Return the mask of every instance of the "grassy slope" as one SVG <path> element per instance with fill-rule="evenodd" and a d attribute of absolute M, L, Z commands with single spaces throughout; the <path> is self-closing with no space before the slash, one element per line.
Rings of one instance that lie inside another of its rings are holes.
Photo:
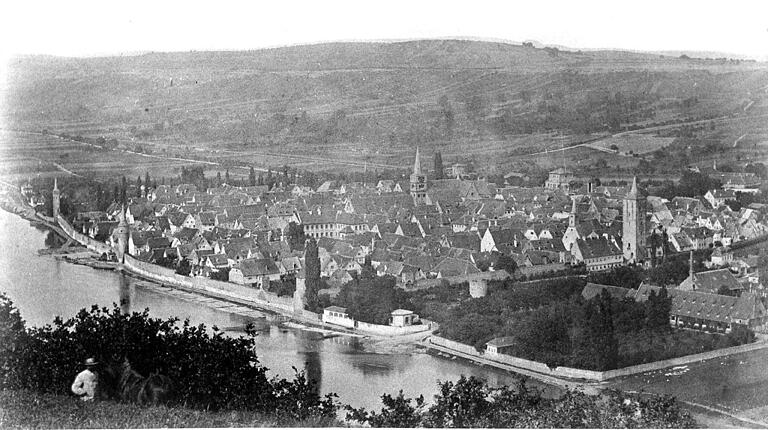
<path fill-rule="evenodd" d="M 469 154 L 479 162 L 499 160 L 511 164 L 510 151 L 520 147 L 557 147 L 560 143 L 541 136 L 500 135 L 493 127 L 493 121 L 507 111 L 515 118 L 535 113 L 543 101 L 571 110 L 583 110 L 585 100 L 601 100 L 618 92 L 665 101 L 698 96 L 701 104 L 687 111 L 641 104 L 641 109 L 654 108 L 662 118 L 708 113 L 715 109 L 729 111 L 741 105 L 754 90 L 768 84 L 768 74 L 756 64 L 728 65 L 702 61 L 687 61 L 654 55 L 609 51 L 551 54 L 544 50 L 499 43 L 433 40 L 395 43 L 335 43 L 239 52 L 155 53 L 137 56 L 79 59 L 43 57 L 20 58 L 11 63 L 2 122 L 82 134 L 115 136 L 128 141 L 133 138 L 161 143 L 155 150 L 175 150 L 192 145 L 203 148 L 230 149 L 217 158 L 281 165 L 284 159 L 266 159 L 260 152 L 301 154 L 321 152 L 330 159 L 341 158 L 399 166 L 412 157 L 412 146 L 443 151 L 444 159 L 451 161 Z M 450 131 L 446 125 L 446 105 L 452 111 L 454 124 Z M 478 96 L 482 106 L 471 106 Z M 523 91 L 531 98 L 524 102 Z"/>
<path fill-rule="evenodd" d="M 168 428 L 265 427 L 338 427 L 344 424 L 338 421 L 323 419 L 298 420 L 287 418 L 279 418 L 258 413 L 240 412 L 206 412 L 181 408 L 153 407 L 143 408 L 135 405 L 110 402 L 83 402 L 73 397 L 48 395 L 24 391 L 0 391 L 0 428 Z"/>

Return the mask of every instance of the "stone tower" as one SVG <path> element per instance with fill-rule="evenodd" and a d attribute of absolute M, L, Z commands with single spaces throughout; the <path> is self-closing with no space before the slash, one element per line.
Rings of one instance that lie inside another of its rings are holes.
<path fill-rule="evenodd" d="M 60 191 L 57 185 L 57 177 L 54 180 L 54 188 L 52 192 L 52 211 L 54 220 L 57 219 L 60 212 Z"/>
<path fill-rule="evenodd" d="M 569 215 L 569 228 L 574 228 L 574 230 L 577 226 L 577 203 L 575 197 L 572 197 L 572 206 L 571 211 Z"/>
<path fill-rule="evenodd" d="M 416 155 L 413 170 L 413 172 L 410 177 L 410 193 L 416 206 L 427 204 L 427 180 L 426 175 L 422 174 L 421 170 L 419 150 L 417 146 Z"/>
<path fill-rule="evenodd" d="M 623 203 L 623 221 L 622 242 L 624 258 L 627 263 L 639 263 L 644 261 L 646 248 L 645 221 L 645 199 L 640 193 L 637 186 L 637 181 L 635 176 L 630 192 L 625 197 Z"/>
<path fill-rule="evenodd" d="M 126 218 L 125 208 L 123 205 L 119 216 L 119 221 L 118 225 L 116 229 L 116 233 L 118 240 L 118 244 L 116 252 L 118 260 L 121 264 L 124 260 L 124 256 L 128 254 L 129 246 L 129 234 L 130 236 L 129 227 Z"/>

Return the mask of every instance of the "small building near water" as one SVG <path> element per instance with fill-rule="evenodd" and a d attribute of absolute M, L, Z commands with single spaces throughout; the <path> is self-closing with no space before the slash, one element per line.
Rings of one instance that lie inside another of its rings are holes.
<path fill-rule="evenodd" d="M 346 308 L 335 306 L 330 306 L 324 309 L 322 319 L 323 323 L 336 325 L 348 328 L 355 328 L 355 320 L 351 318 L 347 312 Z"/>
<path fill-rule="evenodd" d="M 486 343 L 486 349 L 485 354 L 491 357 L 496 357 L 503 354 L 508 355 L 514 345 L 513 337 L 503 337 L 495 338 Z"/>
<path fill-rule="evenodd" d="M 390 325 L 394 327 L 403 327 L 410 326 L 419 321 L 419 316 L 412 311 L 403 309 L 398 309 L 391 312 Z"/>

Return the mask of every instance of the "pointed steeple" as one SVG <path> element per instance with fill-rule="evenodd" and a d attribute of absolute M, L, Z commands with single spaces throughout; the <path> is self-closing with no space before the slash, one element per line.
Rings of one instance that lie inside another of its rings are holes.
<path fill-rule="evenodd" d="M 421 175 L 421 170 L 420 159 L 419 148 L 417 147 L 414 165 L 413 172 L 414 175 Z"/>
<path fill-rule="evenodd" d="M 119 217 L 119 222 L 118 226 L 127 226 L 126 217 L 125 204 L 121 204 L 121 209 Z"/>
<path fill-rule="evenodd" d="M 638 197 L 638 193 L 637 180 L 636 175 L 633 179 L 633 182 L 631 188 L 629 192 L 626 196 L 627 199 L 637 199 Z"/>

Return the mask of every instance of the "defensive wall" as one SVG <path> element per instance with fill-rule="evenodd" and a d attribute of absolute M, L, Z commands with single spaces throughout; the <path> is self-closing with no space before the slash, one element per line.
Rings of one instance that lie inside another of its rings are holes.
<path fill-rule="evenodd" d="M 286 315 L 301 321 L 313 324 L 322 324 L 320 315 L 306 310 L 294 311 L 293 301 L 292 297 L 280 297 L 273 293 L 232 283 L 213 280 L 208 278 L 183 276 L 170 269 L 157 265 L 140 261 L 127 254 L 124 257 L 123 268 L 132 273 L 147 279 L 166 285 L 197 292 L 224 299 L 262 308 L 266 310 Z M 99 253 L 108 253 L 114 251 L 111 246 L 105 244 L 76 231 L 60 214 L 57 220 L 63 231 L 73 239 L 89 249 Z"/>
<path fill-rule="evenodd" d="M 113 252 L 112 247 L 102 242 L 96 240 L 75 230 L 60 214 L 56 220 L 61 228 L 66 234 L 79 243 L 87 247 L 87 248 L 100 254 Z"/>
<path fill-rule="evenodd" d="M 552 382 L 561 378 L 569 380 L 582 380 L 594 382 L 601 382 L 620 377 L 653 371 L 686 364 L 760 349 L 768 348 L 768 341 L 760 340 L 754 343 L 689 355 L 681 357 L 642 364 L 606 371 L 595 371 L 558 366 L 559 367 L 551 368 L 545 364 L 504 354 L 490 354 L 478 352 L 473 346 L 453 341 L 437 336 L 431 336 L 428 340 L 428 344 L 435 345 L 443 350 L 454 351 L 467 358 L 491 365 L 498 364 L 504 369 L 508 366 L 517 369 L 522 369 L 523 373 L 534 377 L 543 376 L 544 382 Z"/>
<path fill-rule="evenodd" d="M 305 310 L 295 310 L 294 305 L 294 299 L 290 297 L 281 297 L 274 293 L 234 283 L 214 280 L 203 277 L 189 277 L 178 274 L 173 270 L 157 265 L 141 261 L 125 253 L 122 269 L 146 279 L 166 285 L 223 299 L 259 308 L 287 316 L 298 321 L 315 325 L 324 324 L 322 315 Z M 421 324 L 403 327 L 396 327 L 385 325 L 372 324 L 351 320 L 351 326 L 338 324 L 366 334 L 386 336 L 396 336 L 430 331 L 434 324 L 426 320 Z M 63 231 L 73 239 L 90 249 L 99 253 L 107 253 L 115 251 L 108 245 L 76 231 L 63 217 L 59 216 L 57 220 Z"/>

